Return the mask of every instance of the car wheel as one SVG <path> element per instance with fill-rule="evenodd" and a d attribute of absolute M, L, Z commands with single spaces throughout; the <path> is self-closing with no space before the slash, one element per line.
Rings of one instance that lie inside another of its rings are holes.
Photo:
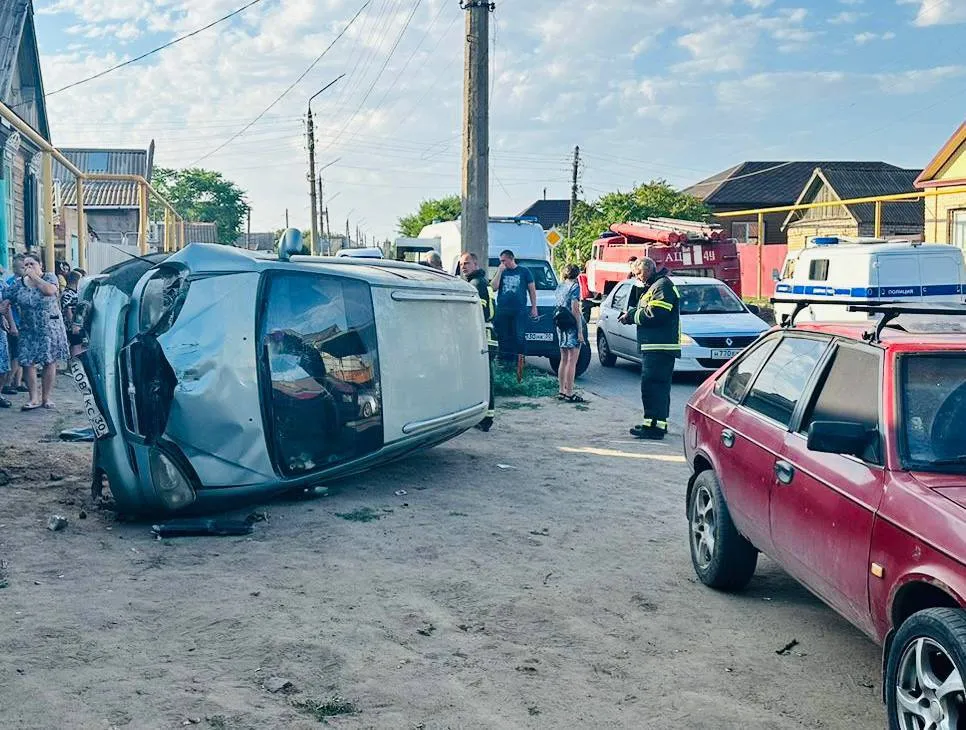
<path fill-rule="evenodd" d="M 617 361 L 617 356 L 613 354 L 606 339 L 604 332 L 599 330 L 597 337 L 597 347 L 599 362 L 604 367 L 614 367 Z"/>
<path fill-rule="evenodd" d="M 966 612 L 952 608 L 931 608 L 914 613 L 899 628 L 890 648 L 886 669 L 886 699 L 890 730 L 957 729 L 966 721 L 966 694 L 963 689 L 966 675 Z"/>
<path fill-rule="evenodd" d="M 560 362 L 560 358 L 559 354 L 555 355 L 548 356 L 549 364 L 552 371 L 555 375 L 558 373 Z"/>
<path fill-rule="evenodd" d="M 737 530 L 732 521 L 717 479 L 713 471 L 707 470 L 700 473 L 695 479 L 688 507 L 690 552 L 694 569 L 699 579 L 707 586 L 721 590 L 739 590 L 747 585 L 755 571 L 759 552 Z"/>
<path fill-rule="evenodd" d="M 575 373 L 575 377 L 579 377 L 585 373 L 589 366 L 591 359 L 591 349 L 588 343 L 585 342 L 581 347 L 576 365 Z"/>

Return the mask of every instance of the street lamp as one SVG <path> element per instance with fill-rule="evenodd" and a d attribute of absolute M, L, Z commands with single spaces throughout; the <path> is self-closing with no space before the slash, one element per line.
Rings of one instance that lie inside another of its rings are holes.
<path fill-rule="evenodd" d="M 344 73 L 309 97 L 307 105 L 307 128 L 309 147 L 309 175 L 311 210 L 311 226 L 312 238 L 310 246 L 310 253 L 315 255 L 318 245 L 319 236 L 318 229 L 318 206 L 315 167 L 315 142 L 314 125 L 311 106 L 313 100 L 331 87 L 338 81 L 346 75 Z"/>

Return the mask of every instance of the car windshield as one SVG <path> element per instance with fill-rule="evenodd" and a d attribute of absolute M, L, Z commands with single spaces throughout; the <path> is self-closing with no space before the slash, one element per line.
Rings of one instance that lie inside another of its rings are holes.
<path fill-rule="evenodd" d="M 727 285 L 720 283 L 712 283 L 708 284 L 699 284 L 677 285 L 680 293 L 680 308 L 681 314 L 724 314 L 741 313 L 746 311 L 742 302 Z"/>
<path fill-rule="evenodd" d="M 920 354 L 903 356 L 901 362 L 901 403 L 900 407 L 904 466 L 914 469 L 966 471 L 966 430 L 962 427 L 966 419 L 966 352 L 954 353 Z"/>
<path fill-rule="evenodd" d="M 261 329 L 261 347 L 271 389 L 269 433 L 277 463 L 285 476 L 298 476 L 376 451 L 382 446 L 381 397 L 372 299 L 368 285 L 361 282 L 306 274 L 284 274 L 271 277 Z"/>
<path fill-rule="evenodd" d="M 516 259 L 517 264 L 528 269 L 533 277 L 536 290 L 552 291 L 556 289 L 558 285 L 557 278 L 548 261 L 536 259 Z M 489 261 L 489 278 L 492 279 L 500 263 L 498 259 L 492 258 Z"/>

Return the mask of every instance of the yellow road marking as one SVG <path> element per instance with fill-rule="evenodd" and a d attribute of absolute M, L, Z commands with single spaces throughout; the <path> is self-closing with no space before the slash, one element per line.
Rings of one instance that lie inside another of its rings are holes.
<path fill-rule="evenodd" d="M 559 447 L 559 450 L 566 453 L 581 454 L 599 456 L 637 459 L 644 460 L 651 460 L 674 463 L 686 463 L 686 459 L 682 456 L 659 454 L 645 454 L 609 449 L 589 447 Z"/>

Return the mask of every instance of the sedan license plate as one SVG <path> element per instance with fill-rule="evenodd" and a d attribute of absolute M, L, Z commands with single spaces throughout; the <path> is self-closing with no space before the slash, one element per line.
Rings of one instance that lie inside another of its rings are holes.
<path fill-rule="evenodd" d="M 80 360 L 72 357 L 69 362 L 69 369 L 70 375 L 82 395 L 84 403 L 84 409 L 96 438 L 100 439 L 111 435 L 111 429 L 97 405 L 88 376 Z"/>
<path fill-rule="evenodd" d="M 525 341 L 531 341 L 552 342 L 554 338 L 553 333 L 545 332 L 527 332 L 525 335 Z"/>
<path fill-rule="evenodd" d="M 713 349 L 711 352 L 711 359 L 718 360 L 729 360 L 738 355 L 742 351 L 739 349 Z"/>

